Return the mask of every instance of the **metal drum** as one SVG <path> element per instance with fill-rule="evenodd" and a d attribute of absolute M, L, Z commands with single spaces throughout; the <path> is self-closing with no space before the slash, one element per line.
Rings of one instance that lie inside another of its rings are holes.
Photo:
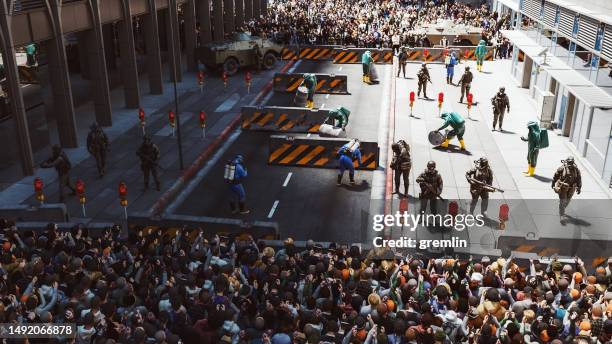
<path fill-rule="evenodd" d="M 438 131 L 431 131 L 428 135 L 428 139 L 431 144 L 435 146 L 438 146 L 444 142 L 445 138 L 444 134 Z"/>
<path fill-rule="evenodd" d="M 295 105 L 299 107 L 305 107 L 307 103 L 308 91 L 307 87 L 301 86 L 297 88 L 296 94 L 294 100 Z"/>

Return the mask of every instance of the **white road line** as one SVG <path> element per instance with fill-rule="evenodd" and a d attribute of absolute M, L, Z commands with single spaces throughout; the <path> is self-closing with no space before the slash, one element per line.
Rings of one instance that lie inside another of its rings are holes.
<path fill-rule="evenodd" d="M 320 108 L 321 109 L 323 109 L 325 107 L 325 103 L 324 102 Z"/>
<path fill-rule="evenodd" d="M 309 133 L 308 132 L 307 137 L 310 137 L 311 135 L 311 133 Z"/>
<path fill-rule="evenodd" d="M 338 71 L 341 71 L 343 68 L 341 65 L 338 69 Z"/>
<path fill-rule="evenodd" d="M 272 218 L 272 216 L 273 216 L 276 209 L 279 203 L 279 200 L 276 200 L 273 205 L 268 215 L 268 218 Z"/>
<path fill-rule="evenodd" d="M 292 176 L 292 172 L 289 172 L 283 184 L 283 187 L 287 187 L 288 184 Z"/>
<path fill-rule="evenodd" d="M 329 99 L 330 94 L 327 94 L 325 97 L 325 99 Z"/>

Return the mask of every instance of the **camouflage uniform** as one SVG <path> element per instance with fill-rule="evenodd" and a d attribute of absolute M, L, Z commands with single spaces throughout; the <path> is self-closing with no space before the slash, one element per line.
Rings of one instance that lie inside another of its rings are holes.
<path fill-rule="evenodd" d="M 144 136 L 142 145 L 138 149 L 136 154 L 138 155 L 141 161 L 141 168 L 143 172 L 144 176 L 144 189 L 147 190 L 149 183 L 149 175 L 152 174 L 154 180 L 158 191 L 160 190 L 160 184 L 157 173 L 157 167 L 160 155 L 159 149 L 151 140 L 148 136 Z"/>
<path fill-rule="evenodd" d="M 426 93 L 427 86 L 427 82 L 431 82 L 431 80 L 429 72 L 425 64 L 423 64 L 417 75 L 418 81 L 418 89 L 417 96 L 420 96 L 421 92 L 421 90 L 423 90 L 423 94 L 425 98 L 429 98 Z"/>
<path fill-rule="evenodd" d="M 106 162 L 106 157 L 108 149 L 109 144 L 108 139 L 106 135 L 100 127 L 95 122 L 91 127 L 87 139 L 87 149 L 90 154 L 95 158 L 97 168 L 100 178 L 105 174 Z"/>
<path fill-rule="evenodd" d="M 409 176 L 411 168 L 411 164 L 410 147 L 405 141 L 401 140 L 399 142 L 392 145 L 393 154 L 393 158 L 390 167 L 394 170 L 395 174 L 395 193 L 399 193 L 399 188 L 402 177 L 403 177 L 404 187 L 404 194 L 407 198 L 409 186 Z"/>
<path fill-rule="evenodd" d="M 494 118 L 493 123 L 493 129 L 494 131 L 499 120 L 499 130 L 502 131 L 503 120 L 506 109 L 509 113 L 510 109 L 509 104 L 509 98 L 505 92 L 505 88 L 501 87 L 499 91 L 491 100 L 493 107 Z"/>
<path fill-rule="evenodd" d="M 469 180 L 473 179 L 488 185 L 492 185 L 493 177 L 493 173 L 486 158 L 482 158 L 475 161 L 476 166 L 468 171 L 466 174 L 466 178 L 470 184 L 470 191 L 472 198 L 470 205 L 470 213 L 473 213 L 479 198 L 482 198 L 481 207 L 481 213 L 486 215 L 486 212 L 488 207 L 489 193 L 490 191 L 485 189 L 483 186 Z"/>
<path fill-rule="evenodd" d="M 55 168 L 58 174 L 59 190 L 59 201 L 60 203 L 64 201 L 64 187 L 68 188 L 72 191 L 72 195 L 76 194 L 75 188 L 71 185 L 70 180 L 69 172 L 71 168 L 71 164 L 66 154 L 59 145 L 54 145 L 52 148 L 52 156 L 40 165 L 43 168 Z"/>
<path fill-rule="evenodd" d="M 421 191 L 419 195 L 420 203 L 420 212 L 424 213 L 429 202 L 431 214 L 437 214 L 437 198 L 442 192 L 443 186 L 443 182 L 442 178 L 436 169 L 436 163 L 430 160 L 427 165 L 427 169 L 417 177 L 416 182 L 420 185 Z"/>
<path fill-rule="evenodd" d="M 552 187 L 559 196 L 559 214 L 561 217 L 565 217 L 565 211 L 575 192 L 580 195 L 581 189 L 581 173 L 577 166 L 575 165 L 573 157 L 569 157 L 565 160 L 562 160 L 563 165 L 558 168 L 553 177 L 552 183 Z"/>

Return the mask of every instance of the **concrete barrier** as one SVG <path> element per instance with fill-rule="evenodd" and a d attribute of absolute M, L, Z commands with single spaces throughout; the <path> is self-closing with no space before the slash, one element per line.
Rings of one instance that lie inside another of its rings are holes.
<path fill-rule="evenodd" d="M 355 48 L 337 48 L 334 54 L 333 63 L 338 64 L 354 64 L 361 63 L 362 54 L 369 50 L 375 63 L 382 64 L 391 64 L 393 61 L 393 53 L 392 49 Z"/>
<path fill-rule="evenodd" d="M 329 115 L 329 110 L 313 109 L 298 107 L 279 107 L 273 106 L 265 107 L 243 106 L 241 110 L 242 122 L 241 126 L 243 130 L 305 133 L 317 133 L 320 126 Z"/>
<path fill-rule="evenodd" d="M 338 150 L 345 144 L 349 142 L 350 139 L 313 136 L 311 137 L 303 136 L 271 135 L 269 142 L 269 147 L 268 164 L 276 165 L 306 167 L 323 168 L 338 168 Z M 373 170 L 377 168 L 379 164 L 379 145 L 375 142 L 360 142 L 360 150 L 362 154 L 362 162 L 361 167 L 355 159 L 354 163 L 355 168 L 365 170 Z"/>
<path fill-rule="evenodd" d="M 238 219 L 210 217 L 206 216 L 172 215 L 168 215 L 161 218 L 153 218 L 144 213 L 133 213 L 128 216 L 128 231 L 131 236 L 137 228 L 147 228 L 147 230 L 163 230 L 165 235 L 171 236 L 175 235 L 176 231 L 181 228 L 186 227 L 190 229 L 201 228 L 204 233 L 204 237 L 211 238 L 215 235 L 236 236 L 250 235 L 255 239 L 279 239 L 278 223 L 260 221 L 246 222 Z"/>
<path fill-rule="evenodd" d="M 0 218 L 3 218 L 13 220 L 17 222 L 36 222 L 40 221 L 53 222 L 69 222 L 69 216 L 65 204 L 61 203 L 54 204 L 52 203 L 34 206 L 30 205 L 0 206 Z"/>
<path fill-rule="evenodd" d="M 325 94 L 348 94 L 347 75 L 321 74 L 315 73 L 317 80 L 316 93 Z M 294 93 L 301 84 L 303 80 L 303 73 L 276 73 L 274 77 L 274 91 L 283 92 Z"/>

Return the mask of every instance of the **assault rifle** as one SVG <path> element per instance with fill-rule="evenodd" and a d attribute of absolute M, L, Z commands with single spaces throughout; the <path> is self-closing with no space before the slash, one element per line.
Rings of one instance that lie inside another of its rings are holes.
<path fill-rule="evenodd" d="M 504 193 L 504 190 L 494 187 L 481 181 L 477 180 L 473 178 L 467 178 L 468 181 L 472 184 L 474 184 L 480 187 L 489 192 L 499 192 Z"/>

